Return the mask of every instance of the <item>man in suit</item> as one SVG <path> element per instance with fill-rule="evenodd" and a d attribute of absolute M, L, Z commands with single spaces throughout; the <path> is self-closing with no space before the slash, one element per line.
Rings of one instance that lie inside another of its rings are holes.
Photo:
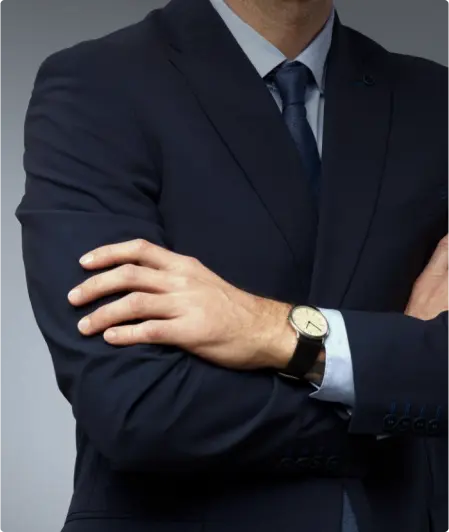
<path fill-rule="evenodd" d="M 37 321 L 51 352 L 60 390 L 71 403 L 78 427 L 75 489 L 64 532 L 249 532 L 360 532 L 379 531 L 438 532 L 446 530 L 445 470 L 447 418 L 447 120 L 447 69 L 429 61 L 388 52 L 376 43 L 341 24 L 330 0 L 173 0 L 167 7 L 153 12 L 143 21 L 101 39 L 85 42 L 50 56 L 39 70 L 26 119 L 25 138 L 26 191 L 17 213 L 23 228 L 23 250 L 30 296 Z"/>

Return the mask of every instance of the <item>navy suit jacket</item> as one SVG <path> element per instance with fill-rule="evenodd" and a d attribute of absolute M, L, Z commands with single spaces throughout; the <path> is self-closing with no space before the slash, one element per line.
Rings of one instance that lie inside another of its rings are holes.
<path fill-rule="evenodd" d="M 16 213 L 23 227 L 23 251 L 31 304 L 52 356 L 59 388 L 72 406 L 77 425 L 77 453 L 74 493 L 63 532 L 273 532 L 336 532 L 340 530 L 343 489 L 348 492 L 362 531 L 446 531 L 447 313 L 425 323 L 402 315 L 414 282 L 447 229 L 447 70 L 430 61 L 394 54 L 337 21 L 328 63 L 320 206 L 316 210 L 295 147 L 277 107 L 261 79 L 207 0 L 173 0 L 166 8 L 152 12 L 145 20 L 108 36 L 80 44 L 50 56 L 39 70 L 25 122 L 26 192 Z M 100 335 L 89 339 L 78 334 L 77 320 L 112 297 L 78 309 L 68 304 L 67 292 L 90 275 L 77 262 L 82 254 L 101 245 L 141 238 L 195 257 L 230 282 L 250 292 L 288 302 L 313 304 L 343 311 L 353 357 L 356 405 L 350 420 L 343 420 L 334 405 L 310 399 L 311 386 L 283 379 L 272 372 L 238 372 L 211 365 L 176 346 L 138 345 L 118 348 L 106 344 Z"/>

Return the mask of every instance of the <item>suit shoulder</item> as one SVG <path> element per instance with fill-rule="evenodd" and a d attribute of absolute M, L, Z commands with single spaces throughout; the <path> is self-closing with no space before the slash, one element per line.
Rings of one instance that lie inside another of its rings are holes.
<path fill-rule="evenodd" d="M 375 64 L 382 70 L 386 72 L 389 78 L 397 84 L 401 85 L 406 84 L 410 87 L 421 87 L 424 83 L 428 88 L 430 83 L 438 89 L 446 90 L 448 82 L 448 71 L 447 67 L 429 59 L 416 56 L 392 52 L 387 49 L 372 39 L 353 29 L 347 28 L 350 37 L 352 49 L 356 50 L 362 60 Z"/>
<path fill-rule="evenodd" d="M 429 84 L 436 84 L 444 89 L 448 83 L 448 69 L 447 67 L 429 59 L 416 56 L 394 53 L 389 54 L 392 68 L 407 82 L 424 83 L 429 87 Z"/>
<path fill-rule="evenodd" d="M 39 67 L 39 75 L 43 73 L 47 74 L 55 71 L 59 73 L 64 72 L 75 73 L 97 77 L 109 74 L 119 78 L 142 61 L 155 61 L 162 56 L 162 42 L 148 18 L 118 30 L 101 37 L 83 41 L 53 53 L 46 58 Z"/>

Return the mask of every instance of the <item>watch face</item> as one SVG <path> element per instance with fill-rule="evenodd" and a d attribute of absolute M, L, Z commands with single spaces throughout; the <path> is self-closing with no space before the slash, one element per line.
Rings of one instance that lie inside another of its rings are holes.
<path fill-rule="evenodd" d="M 322 339 L 328 334 L 328 324 L 326 319 L 320 311 L 308 306 L 298 306 L 293 309 L 291 315 L 292 320 L 299 333 L 311 338 Z"/>

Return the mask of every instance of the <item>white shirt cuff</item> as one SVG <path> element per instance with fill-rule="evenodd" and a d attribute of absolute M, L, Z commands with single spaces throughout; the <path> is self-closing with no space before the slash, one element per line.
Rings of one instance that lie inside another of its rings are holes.
<path fill-rule="evenodd" d="M 320 309 L 326 318 L 329 324 L 329 334 L 325 341 L 326 359 L 324 376 L 321 386 L 309 396 L 315 399 L 332 402 L 339 403 L 353 408 L 355 404 L 355 393 L 352 361 L 350 347 L 346 328 L 342 314 L 337 310 Z"/>

